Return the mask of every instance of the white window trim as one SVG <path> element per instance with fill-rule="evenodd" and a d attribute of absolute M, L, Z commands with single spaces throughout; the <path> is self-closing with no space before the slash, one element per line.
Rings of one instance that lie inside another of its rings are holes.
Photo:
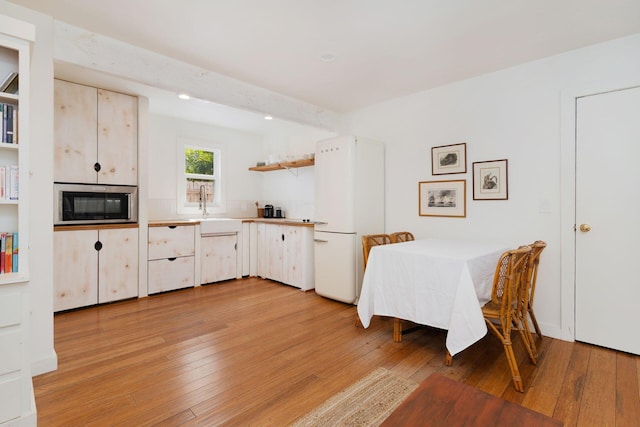
<path fill-rule="evenodd" d="M 216 152 L 214 169 L 217 175 L 214 193 L 217 196 L 212 204 L 207 203 L 207 212 L 210 214 L 222 214 L 226 213 L 226 188 L 223 164 L 224 154 L 223 145 L 210 141 L 198 140 L 182 137 L 178 137 L 176 145 L 176 182 L 177 186 L 176 205 L 176 212 L 179 214 L 193 214 L 201 216 L 203 211 L 197 206 L 186 206 L 185 164 L 185 148 L 191 148 Z"/>

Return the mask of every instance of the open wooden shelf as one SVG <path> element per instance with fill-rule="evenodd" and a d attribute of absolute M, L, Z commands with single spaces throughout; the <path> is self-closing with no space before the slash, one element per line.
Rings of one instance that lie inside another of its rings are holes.
<path fill-rule="evenodd" d="M 277 170 L 297 168 L 303 167 L 314 166 L 314 159 L 306 159 L 304 160 L 299 160 L 288 162 L 284 162 L 262 166 L 249 167 L 249 170 L 254 171 L 264 172 Z"/>

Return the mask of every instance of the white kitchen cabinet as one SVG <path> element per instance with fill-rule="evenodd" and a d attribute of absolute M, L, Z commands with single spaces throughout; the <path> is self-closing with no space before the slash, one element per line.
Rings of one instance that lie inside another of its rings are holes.
<path fill-rule="evenodd" d="M 257 227 L 258 233 L 258 275 L 262 277 L 277 281 L 305 290 L 314 289 L 313 236 L 313 228 L 306 226 L 289 225 L 266 223 L 259 223 Z"/>
<path fill-rule="evenodd" d="M 148 256 L 148 293 L 151 294 L 195 286 L 195 225 L 149 225 Z"/>
<path fill-rule="evenodd" d="M 226 280 L 235 279 L 237 276 L 237 249 L 238 237 L 237 233 L 222 234 L 205 236 L 201 236 L 201 284 L 206 284 Z"/>
<path fill-rule="evenodd" d="M 74 229 L 57 229 L 54 235 L 54 312 L 136 297 L 138 294 L 138 229 L 133 227 L 124 228 Z"/>
<path fill-rule="evenodd" d="M 91 183 L 122 185 L 137 185 L 137 98 L 132 96 L 60 80 L 56 79 L 54 89 L 54 182 Z"/>

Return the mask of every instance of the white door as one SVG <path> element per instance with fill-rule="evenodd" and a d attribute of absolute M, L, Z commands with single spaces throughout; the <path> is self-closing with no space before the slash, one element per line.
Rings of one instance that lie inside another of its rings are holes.
<path fill-rule="evenodd" d="M 315 230 L 324 231 L 350 233 L 355 232 L 356 227 L 355 220 L 355 202 L 356 198 L 355 189 L 355 156 L 356 144 L 354 136 L 342 136 L 317 142 L 315 157 L 315 207 L 316 221 Z"/>
<path fill-rule="evenodd" d="M 120 300 L 138 296 L 138 228 L 121 228 L 119 229 L 104 229 L 99 231 L 99 240 L 102 245 L 98 255 L 98 302 L 102 303 Z"/>
<path fill-rule="evenodd" d="M 328 233 L 316 231 L 314 235 L 315 279 L 315 293 L 325 297 L 350 304 L 356 302 L 362 277 L 357 272 L 357 249 L 356 240 L 359 236 L 354 234 Z"/>
<path fill-rule="evenodd" d="M 75 230 L 73 231 L 58 231 L 54 233 L 54 312 L 97 304 L 98 300 L 98 251 L 93 248 L 98 239 L 98 230 Z"/>
<path fill-rule="evenodd" d="M 201 240 L 201 284 L 213 283 L 225 280 L 235 279 L 237 274 L 237 232 L 232 234 L 202 237 Z"/>
<path fill-rule="evenodd" d="M 640 336 L 637 332 L 637 327 L 640 323 L 640 281 L 637 264 L 640 259 L 640 228 L 638 221 L 640 214 L 640 87 L 580 98 L 577 102 L 576 127 L 576 323 L 575 336 L 577 340 L 640 355 Z"/>

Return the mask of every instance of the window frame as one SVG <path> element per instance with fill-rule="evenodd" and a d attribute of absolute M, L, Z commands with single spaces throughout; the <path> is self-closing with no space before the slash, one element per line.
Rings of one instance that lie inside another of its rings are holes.
<path fill-rule="evenodd" d="M 178 138 L 176 146 L 177 157 L 176 180 L 177 187 L 176 208 L 177 214 L 196 214 L 201 216 L 202 212 L 197 203 L 187 203 L 187 198 L 186 193 L 187 189 L 186 184 L 187 178 L 193 178 L 205 180 L 212 180 L 214 184 L 213 190 L 214 198 L 213 202 L 207 202 L 207 212 L 210 214 L 217 214 L 226 213 L 226 192 L 223 168 L 223 164 L 224 150 L 221 144 L 210 141 L 206 141 L 183 138 Z M 186 162 L 185 153 L 186 149 L 192 149 L 213 152 L 214 166 L 213 175 L 189 174 L 185 172 L 186 166 Z"/>

